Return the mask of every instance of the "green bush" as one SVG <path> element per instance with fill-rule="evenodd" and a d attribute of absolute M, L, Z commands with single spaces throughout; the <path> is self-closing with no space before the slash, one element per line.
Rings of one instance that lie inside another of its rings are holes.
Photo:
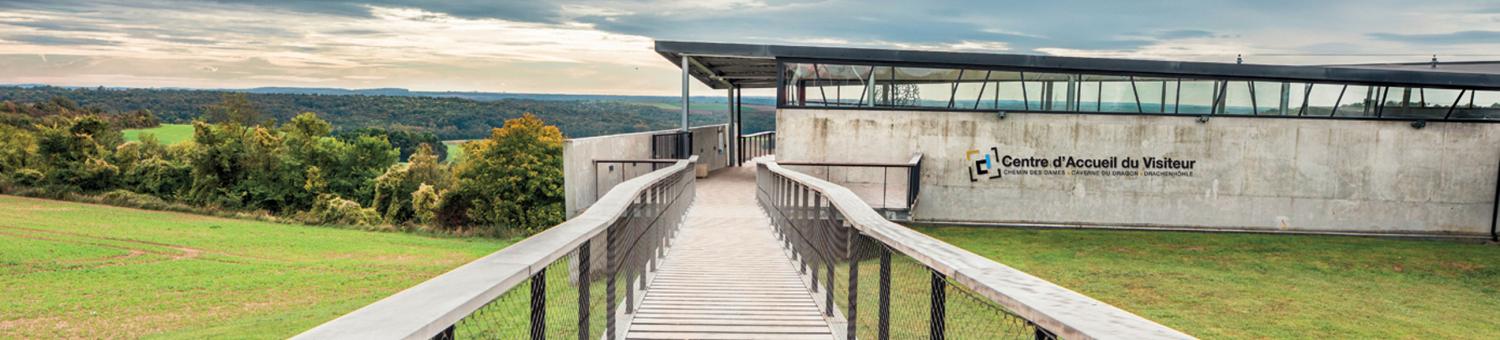
<path fill-rule="evenodd" d="M 545 229 L 563 221 L 562 134 L 556 127 L 548 125 L 534 115 L 527 114 L 520 118 L 507 120 L 502 128 L 494 129 L 489 139 L 473 142 L 465 146 L 465 161 L 459 165 L 457 172 L 458 183 L 445 199 L 441 220 L 448 225 L 489 227 L 491 235 L 514 231 L 533 231 Z M 450 208 L 466 208 L 459 220 L 455 210 Z"/>
<path fill-rule="evenodd" d="M 311 211 L 306 213 L 305 221 L 312 224 L 333 225 L 369 226 L 379 225 L 382 217 L 373 209 L 361 207 L 359 203 L 331 194 L 324 194 L 318 196 Z"/>
<path fill-rule="evenodd" d="M 451 182 L 451 173 L 445 164 L 441 163 L 434 154 L 431 146 L 423 143 L 410 158 L 411 163 L 391 165 L 382 175 L 374 179 L 374 198 L 371 207 L 380 212 L 386 222 L 392 224 L 401 224 L 413 220 L 415 203 L 410 200 L 422 185 L 432 186 L 433 193 L 445 190 Z M 437 201 L 435 195 L 430 205 L 436 210 Z"/>
<path fill-rule="evenodd" d="M 29 168 L 24 168 L 16 171 L 10 175 L 10 180 L 12 184 L 22 186 L 37 186 L 42 184 L 46 177 L 44 173 L 38 170 Z"/>
<path fill-rule="evenodd" d="M 168 208 L 170 204 L 158 197 L 146 194 L 138 193 L 122 189 L 107 192 L 99 196 L 99 200 L 103 203 L 111 205 L 156 210 L 164 210 Z"/>
<path fill-rule="evenodd" d="M 417 190 L 411 194 L 411 203 L 414 216 L 417 223 L 424 225 L 430 225 L 435 222 L 442 198 L 442 192 L 440 192 L 431 185 L 425 184 L 421 184 Z"/>

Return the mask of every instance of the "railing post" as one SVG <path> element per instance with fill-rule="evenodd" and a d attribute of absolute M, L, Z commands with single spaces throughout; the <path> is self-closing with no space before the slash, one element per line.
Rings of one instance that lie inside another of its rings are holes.
<path fill-rule="evenodd" d="M 810 287 L 812 293 L 817 293 L 819 290 L 819 279 L 818 281 L 819 272 L 816 261 L 812 264 L 811 283 Z M 806 271 L 807 265 L 805 260 L 804 263 L 804 274 Z"/>
<path fill-rule="evenodd" d="M 890 291 L 891 269 L 891 250 L 883 246 L 880 249 L 879 299 L 878 314 L 878 340 L 889 340 L 890 312 Z"/>
<path fill-rule="evenodd" d="M 930 313 L 929 329 L 930 339 L 937 340 L 945 339 L 946 323 L 946 281 L 944 275 L 934 270 L 931 270 L 931 299 L 930 304 L 931 308 Z"/>
<path fill-rule="evenodd" d="M 589 340 L 590 336 L 590 309 L 591 287 L 590 276 L 591 266 L 590 241 L 586 240 L 579 246 L 578 265 L 578 272 L 577 287 L 579 291 L 578 302 L 578 334 L 579 340 Z"/>
<path fill-rule="evenodd" d="M 830 260 L 825 261 L 826 267 L 826 273 L 827 277 L 825 281 L 826 286 L 825 293 L 825 316 L 833 316 L 834 302 L 835 297 L 834 295 L 835 269 L 834 261 Z"/>
<path fill-rule="evenodd" d="M 793 193 L 795 197 L 793 213 L 793 218 L 799 221 L 805 220 L 805 209 L 807 201 L 807 190 L 799 183 L 794 183 Z M 801 273 L 807 274 L 809 264 L 808 255 L 798 253 L 801 260 Z M 814 266 L 812 276 L 812 292 L 817 292 L 817 271 Z M 801 226 L 794 224 L 793 226 L 800 233 L 804 231 Z M 801 239 L 805 243 L 810 242 L 805 237 Z M 803 226 L 807 223 L 801 223 Z M 806 249 L 808 252 L 812 249 Z M 811 246 L 811 244 L 806 245 Z"/>
<path fill-rule="evenodd" d="M 859 266 L 859 255 L 857 251 L 858 231 L 851 228 L 851 235 L 847 241 L 847 247 L 849 254 L 848 301 L 847 304 L 848 310 L 845 316 L 847 320 L 847 340 L 856 340 L 857 320 L 858 313 L 857 305 Z"/>
<path fill-rule="evenodd" d="M 606 282 L 606 315 L 606 340 L 614 340 L 616 336 L 616 313 L 614 312 L 616 308 L 616 285 L 619 267 L 616 246 L 617 234 L 614 229 L 613 225 L 605 229 L 606 237 L 606 273 L 607 277 Z"/>
<path fill-rule="evenodd" d="M 629 268 L 625 268 L 625 286 L 623 292 L 625 295 L 625 314 L 633 314 L 635 282 L 635 273 Z"/>
<path fill-rule="evenodd" d="M 1058 339 L 1055 335 L 1036 324 L 1029 321 L 1026 322 L 1034 328 L 1033 339 L 1038 340 L 1045 340 Z"/>
<path fill-rule="evenodd" d="M 543 268 L 531 277 L 531 283 L 530 292 L 531 296 L 530 305 L 530 335 L 532 340 L 546 340 L 546 268 Z"/>

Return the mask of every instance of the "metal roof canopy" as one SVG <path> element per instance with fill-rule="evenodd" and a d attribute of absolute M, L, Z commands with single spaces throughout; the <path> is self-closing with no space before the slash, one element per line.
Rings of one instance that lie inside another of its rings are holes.
<path fill-rule="evenodd" d="M 654 49 L 672 63 L 680 63 L 683 56 L 689 56 L 692 66 L 688 73 L 713 89 L 744 88 L 774 88 L 776 84 L 776 61 L 812 61 L 836 63 L 966 68 L 1062 73 L 1111 74 L 1214 79 L 1239 79 L 1298 82 L 1355 84 L 1389 86 L 1493 90 L 1500 90 L 1500 74 L 1489 72 L 1464 72 L 1453 69 L 1433 69 L 1378 67 L 1367 65 L 1323 66 L 1301 66 L 1196 62 L 982 53 L 856 48 L 665 41 L 657 40 Z"/>

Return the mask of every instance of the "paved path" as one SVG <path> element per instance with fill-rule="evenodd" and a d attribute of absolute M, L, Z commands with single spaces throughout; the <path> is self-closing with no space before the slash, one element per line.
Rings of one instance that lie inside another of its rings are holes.
<path fill-rule="evenodd" d="M 687 213 L 686 222 L 646 293 L 628 331 L 626 339 L 833 339 L 830 329 L 797 271 L 776 240 L 769 221 L 755 204 L 754 165 L 723 170 L 697 182 L 697 201 Z"/>

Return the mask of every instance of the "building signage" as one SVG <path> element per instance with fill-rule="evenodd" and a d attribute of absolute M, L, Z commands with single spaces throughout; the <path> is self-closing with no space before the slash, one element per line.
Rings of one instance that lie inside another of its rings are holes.
<path fill-rule="evenodd" d="M 1029 156 L 1001 155 L 997 147 L 990 147 L 988 154 L 977 149 L 967 150 L 964 157 L 971 182 L 976 182 L 982 179 L 998 179 L 1008 176 L 1089 176 L 1112 177 L 1180 177 L 1193 176 L 1197 161 L 1154 156 L 1134 157 L 1123 156 L 1081 157 L 1067 155 L 1051 157 Z"/>

